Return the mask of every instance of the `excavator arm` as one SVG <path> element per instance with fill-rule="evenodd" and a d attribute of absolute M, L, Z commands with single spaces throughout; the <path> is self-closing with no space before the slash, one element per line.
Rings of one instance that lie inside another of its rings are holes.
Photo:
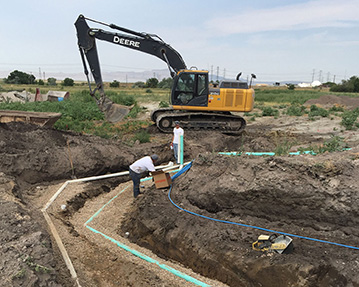
<path fill-rule="evenodd" d="M 105 113 L 106 119 L 113 123 L 119 121 L 130 111 L 127 107 L 115 104 L 109 99 L 105 95 L 102 78 L 99 59 L 96 44 L 96 40 L 101 40 L 149 54 L 158 57 L 166 63 L 170 71 L 171 76 L 174 77 L 178 71 L 187 68 L 180 54 L 156 35 L 152 35 L 145 33 L 141 33 L 120 27 L 114 24 L 108 24 L 93 20 L 80 15 L 75 23 L 76 31 L 77 29 L 78 44 L 84 68 L 84 72 L 87 77 L 91 95 L 95 98 L 100 109 Z M 106 31 L 89 27 L 87 20 L 107 26 L 112 29 L 127 33 L 125 34 Z M 96 88 L 92 90 L 87 67 L 87 62 L 96 84 Z M 99 90 L 100 98 L 95 97 L 95 92 Z"/>

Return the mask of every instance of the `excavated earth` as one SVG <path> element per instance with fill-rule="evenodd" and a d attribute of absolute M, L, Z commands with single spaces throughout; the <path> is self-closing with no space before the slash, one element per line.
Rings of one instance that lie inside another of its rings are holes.
<path fill-rule="evenodd" d="M 356 131 L 345 131 L 340 125 L 340 117 L 322 118 L 312 121 L 305 117 L 282 116 L 277 119 L 267 117 L 248 123 L 246 132 L 239 137 L 212 132 L 185 132 L 185 161 L 192 161 L 192 167 L 173 181 L 172 189 L 156 189 L 152 181 L 145 181 L 144 194 L 135 200 L 132 195 L 132 186 L 127 175 L 92 181 L 69 183 L 47 209 L 77 275 L 71 275 L 41 210 L 68 180 L 127 171 L 132 162 L 145 155 L 156 153 L 160 156 L 161 164 L 166 164 L 173 159 L 169 144 L 172 136 L 160 133 L 153 127 L 149 127 L 152 142 L 130 146 L 115 140 L 105 140 L 97 137 L 67 132 L 20 123 L 0 124 L 0 262 L 1 286 L 197 286 L 312 286 L 359 286 L 359 261 L 357 257 L 359 246 L 359 197 L 358 193 L 359 139 Z M 334 136 L 341 136 L 351 150 L 313 155 L 282 156 L 222 155 L 218 151 L 235 151 L 268 152 L 290 141 L 294 152 L 298 147 L 319 145 Z M 269 234 L 282 231 L 292 235 L 294 250 L 289 255 L 252 250 L 252 243 L 262 234 Z M 335 105 L 338 100 L 327 97 L 310 104 Z M 176 270 L 197 280 L 185 279 L 167 270 Z"/>

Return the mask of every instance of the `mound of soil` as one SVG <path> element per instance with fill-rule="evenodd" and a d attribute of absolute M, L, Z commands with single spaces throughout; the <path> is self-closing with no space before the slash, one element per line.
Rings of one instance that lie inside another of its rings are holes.
<path fill-rule="evenodd" d="M 307 101 L 304 105 L 317 105 L 325 107 L 340 106 L 342 106 L 348 109 L 354 109 L 358 107 L 359 107 L 359 98 L 352 97 L 346 96 L 325 95 L 324 95 L 317 99 L 311 99 Z"/>
<path fill-rule="evenodd" d="M 315 122 L 303 117 L 263 118 L 248 124 L 246 132 L 240 138 L 213 132 L 185 132 L 185 161 L 196 159 L 190 171 L 176 180 L 171 191 L 171 198 L 179 207 L 214 219 L 231 221 L 355 246 L 358 241 L 357 222 L 358 198 L 356 194 L 357 150 L 358 137 L 355 133 L 342 131 L 338 119 L 321 119 Z M 128 170 L 129 165 L 142 156 L 154 153 L 160 155 L 160 164 L 166 164 L 174 158 L 169 146 L 172 136 L 160 133 L 153 127 L 149 127 L 152 142 L 130 146 L 115 140 L 107 140 L 92 136 L 55 130 L 22 123 L 0 124 L 0 203 L 1 207 L 0 238 L 0 273 L 3 279 L 0 286 L 74 286 L 73 282 L 56 245 L 52 241 L 40 210 L 66 180 Z M 186 266 L 206 277 L 218 280 L 208 284 L 215 286 L 286 286 L 300 282 L 304 286 L 357 286 L 359 281 L 355 271 L 359 264 L 353 255 L 355 251 L 342 247 L 294 238 L 294 253 L 286 255 L 253 251 L 250 244 L 263 232 L 256 229 L 221 223 L 196 216 L 178 208 L 169 201 L 166 190 L 157 190 L 148 182 L 144 196 L 134 201 L 130 188 L 119 203 L 113 206 L 99 224 L 119 240 L 126 240 L 137 248 L 145 247 L 179 269 Z M 188 282 L 171 278 L 119 251 L 95 237 L 83 226 L 87 219 L 117 193 L 123 184 L 131 185 L 128 177 L 124 176 L 71 187 L 54 204 L 49 212 L 70 255 L 82 286 L 188 286 Z M 319 156 L 281 157 L 269 158 L 217 156 L 217 151 L 272 151 L 279 145 L 288 141 L 295 142 L 298 146 L 320 144 L 334 134 L 343 136 L 354 150 L 341 153 L 332 153 Z M 61 204 L 67 204 L 66 212 L 60 209 Z"/>
<path fill-rule="evenodd" d="M 230 157 L 208 154 L 197 156 L 189 172 L 175 180 L 170 195 L 175 205 L 162 196 L 161 192 L 153 188 L 147 191 L 145 197 L 140 201 L 136 201 L 136 207 L 132 209 L 121 226 L 122 232 L 129 231 L 131 240 L 153 251 L 161 256 L 175 260 L 208 277 L 213 278 L 232 286 L 294 286 L 301 282 L 301 286 L 355 286 L 359 284 L 359 277 L 356 271 L 359 266 L 356 256 L 357 250 L 300 238 L 292 237 L 295 248 L 293 253 L 287 255 L 272 253 L 263 253 L 252 250 L 251 245 L 261 233 L 270 235 L 270 232 L 244 226 L 248 225 L 286 233 L 358 247 L 359 232 L 356 227 L 358 225 L 359 197 L 357 192 L 358 160 L 352 160 L 349 155 L 340 153 L 336 155 L 270 158 Z M 241 226 L 229 224 L 228 221 L 241 224 Z"/>

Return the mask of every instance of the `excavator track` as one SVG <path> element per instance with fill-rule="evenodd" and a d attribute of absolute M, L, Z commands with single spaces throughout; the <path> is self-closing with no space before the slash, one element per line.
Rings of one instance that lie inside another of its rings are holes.
<path fill-rule="evenodd" d="M 177 111 L 169 109 L 162 109 L 154 112 L 151 116 L 152 120 L 156 122 L 156 125 L 161 132 L 169 133 L 173 132 L 174 122 L 176 121 L 180 121 L 183 128 L 189 130 L 214 130 L 219 131 L 226 134 L 236 135 L 240 135 L 244 130 L 246 125 L 246 121 L 242 117 L 234 115 L 230 113 L 204 112 L 181 111 Z"/>

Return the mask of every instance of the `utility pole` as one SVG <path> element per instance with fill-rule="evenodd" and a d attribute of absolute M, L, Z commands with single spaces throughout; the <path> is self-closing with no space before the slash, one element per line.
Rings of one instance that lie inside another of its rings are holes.
<path fill-rule="evenodd" d="M 333 83 L 335 83 L 335 81 L 336 75 L 334 75 L 333 79 Z"/>
<path fill-rule="evenodd" d="M 321 82 L 322 70 L 321 71 L 320 69 L 319 74 L 318 80 Z"/>
<path fill-rule="evenodd" d="M 39 67 L 39 79 L 41 79 L 41 74 L 42 76 L 41 71 L 41 67 Z"/>
<path fill-rule="evenodd" d="M 210 81 L 213 82 L 213 65 L 211 65 L 211 77 Z"/>
<path fill-rule="evenodd" d="M 219 80 L 219 66 L 217 66 L 217 83 Z"/>
<path fill-rule="evenodd" d="M 224 80 L 225 79 L 226 73 L 226 69 L 224 67 L 223 76 Z"/>
<path fill-rule="evenodd" d="M 315 69 L 313 69 L 312 78 L 312 82 L 314 82 L 315 73 Z"/>

